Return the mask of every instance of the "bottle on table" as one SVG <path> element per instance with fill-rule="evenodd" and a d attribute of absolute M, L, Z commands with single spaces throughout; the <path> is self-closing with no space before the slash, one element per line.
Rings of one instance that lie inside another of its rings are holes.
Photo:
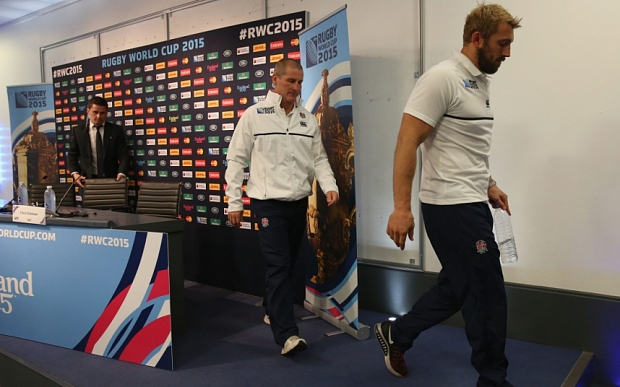
<path fill-rule="evenodd" d="M 502 263 L 513 263 L 518 261 L 518 257 L 512 228 L 510 215 L 504 210 L 500 208 L 495 208 L 494 218 L 495 232 L 500 252 L 500 258 Z"/>
<path fill-rule="evenodd" d="M 22 205 L 28 205 L 29 201 L 28 200 L 28 190 L 26 186 L 23 182 L 20 182 L 18 187 L 17 194 L 18 194 L 17 199 L 17 204 Z"/>
<path fill-rule="evenodd" d="M 46 209 L 52 212 L 56 212 L 56 196 L 54 190 L 53 190 L 51 185 L 48 185 L 46 190 L 44 193 L 44 205 Z"/>

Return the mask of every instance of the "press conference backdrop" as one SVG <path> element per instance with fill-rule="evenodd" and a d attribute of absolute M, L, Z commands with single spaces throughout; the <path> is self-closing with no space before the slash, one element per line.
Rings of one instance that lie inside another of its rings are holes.
<path fill-rule="evenodd" d="M 620 194 L 619 164 L 620 118 L 618 87 L 620 83 L 620 55 L 616 47 L 620 35 L 617 30 L 617 16 L 620 12 L 620 2 L 596 0 L 587 2 L 570 0 L 502 0 L 502 4 L 513 14 L 523 18 L 522 28 L 516 30 L 511 55 L 493 77 L 490 100 L 495 112 L 494 131 L 490 169 L 499 186 L 509 195 L 519 259 L 518 263 L 504 266 L 506 281 L 619 296 L 620 262 L 618 258 L 620 251 L 620 206 L 615 203 Z M 448 57 L 451 51 L 461 48 L 462 29 L 465 15 L 478 4 L 476 0 L 435 0 L 426 2 L 426 68 Z M 427 263 L 429 268 L 437 270 L 438 264 L 427 241 Z"/>
<path fill-rule="evenodd" d="M 247 107 L 263 99 L 271 85 L 274 64 L 284 58 L 300 60 L 298 32 L 305 27 L 306 13 L 298 13 L 237 25 L 53 67 L 52 71 L 58 147 L 60 182 L 71 181 L 67 165 L 67 153 L 70 143 L 71 128 L 85 121 L 87 101 L 96 96 L 105 97 L 109 105 L 108 120 L 124 127 L 131 159 L 128 175 L 130 189 L 142 180 L 165 181 L 181 181 L 184 187 L 181 203 L 181 216 L 189 223 L 222 226 L 226 224 L 227 198 L 224 194 L 225 186 L 226 155 L 236 123 Z M 245 209 L 242 229 L 259 229 L 252 214 L 251 199 L 244 198 Z M 130 204 L 134 201 L 136 190 L 130 191 Z"/>

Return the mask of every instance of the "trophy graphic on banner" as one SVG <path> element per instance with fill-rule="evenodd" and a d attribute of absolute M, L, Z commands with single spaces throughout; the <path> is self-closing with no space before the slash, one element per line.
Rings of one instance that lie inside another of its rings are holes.
<path fill-rule="evenodd" d="M 46 182 L 53 182 L 57 181 L 57 157 L 55 144 L 52 144 L 45 135 L 39 131 L 39 125 L 37 117 L 38 112 L 33 110 L 32 117 L 31 130 L 24 135 L 22 139 L 16 146 L 14 150 L 14 167 L 16 170 L 14 176 L 18 178 L 15 182 L 16 187 L 20 181 L 30 184 L 40 180 L 43 176 L 47 175 Z"/>
<path fill-rule="evenodd" d="M 314 193 L 309 199 L 307 218 L 308 223 L 307 234 L 309 241 L 318 261 L 318 272 L 311 279 L 312 283 L 323 284 L 333 278 L 341 264 L 345 261 L 349 253 L 350 231 L 351 227 L 355 225 L 355 206 L 351 206 L 351 192 L 353 188 L 354 166 L 354 135 L 352 123 L 345 131 L 339 120 L 337 110 L 329 105 L 329 89 L 327 79 L 329 73 L 327 69 L 322 71 L 323 81 L 321 96 L 321 103 L 315 114 L 318 122 L 327 156 L 338 186 L 340 199 L 335 205 L 327 206 L 325 196 L 321 190 L 317 189 L 317 181 L 314 182 Z"/>

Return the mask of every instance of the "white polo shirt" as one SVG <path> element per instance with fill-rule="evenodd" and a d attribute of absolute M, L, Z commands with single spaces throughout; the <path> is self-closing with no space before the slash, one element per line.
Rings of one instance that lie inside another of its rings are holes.
<path fill-rule="evenodd" d="M 489 167 L 489 159 L 494 115 L 489 102 L 489 94 L 490 78 L 479 70 L 466 56 L 459 52 L 455 52 L 452 59 L 441 62 L 426 72 L 418 81 L 403 111 L 434 127 L 433 131 L 421 146 L 422 156 L 421 187 L 419 197 L 423 203 L 445 205 L 478 202 L 488 200 L 487 190 L 490 176 Z"/>

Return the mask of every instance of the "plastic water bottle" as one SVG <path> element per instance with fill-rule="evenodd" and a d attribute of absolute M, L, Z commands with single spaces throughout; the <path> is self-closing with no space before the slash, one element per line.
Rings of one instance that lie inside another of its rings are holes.
<path fill-rule="evenodd" d="M 46 209 L 52 212 L 56 212 L 56 196 L 54 191 L 52 188 L 52 186 L 48 185 L 46 190 L 44 193 L 44 205 Z"/>
<path fill-rule="evenodd" d="M 28 197 L 28 190 L 26 186 L 23 182 L 20 182 L 18 188 L 18 193 L 17 191 L 18 197 L 17 204 L 22 205 L 27 205 L 29 204 Z"/>
<path fill-rule="evenodd" d="M 510 217 L 507 212 L 500 208 L 496 208 L 494 215 L 495 232 L 500 252 L 500 258 L 502 263 L 515 263 L 518 259 L 518 257 Z"/>

